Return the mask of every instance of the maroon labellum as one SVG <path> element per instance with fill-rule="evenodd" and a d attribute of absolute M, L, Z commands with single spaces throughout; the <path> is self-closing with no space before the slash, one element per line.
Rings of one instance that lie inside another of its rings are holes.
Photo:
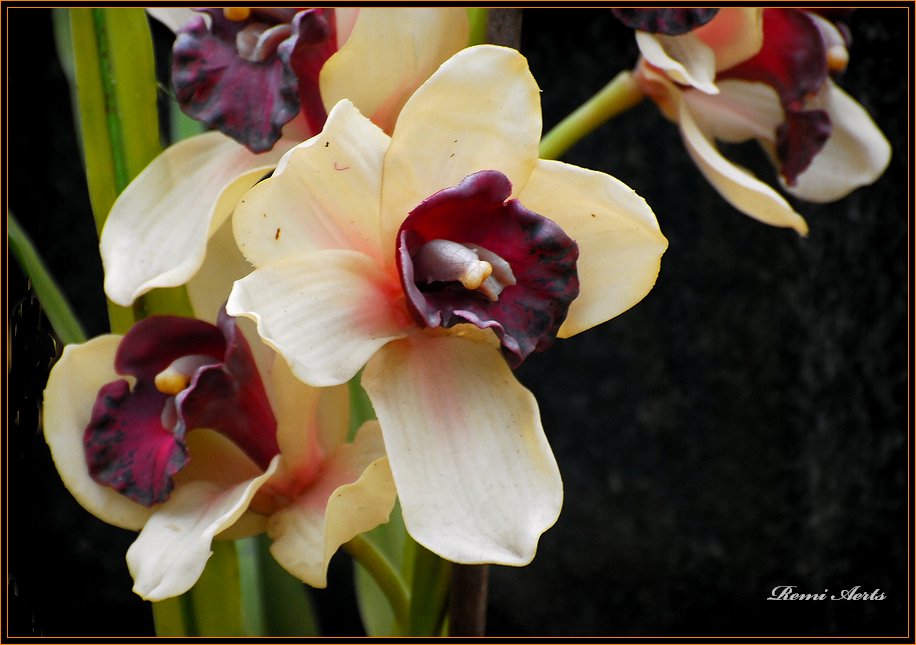
<path fill-rule="evenodd" d="M 100 390 L 84 435 L 84 448 L 90 474 L 97 483 L 109 486 L 138 503 L 149 506 L 166 501 L 173 487 L 172 477 L 186 465 L 189 459 L 185 437 L 194 428 L 210 428 L 229 438 L 259 466 L 264 469 L 279 451 L 276 436 L 276 423 L 250 349 L 232 318 L 221 312 L 217 327 L 199 320 L 170 316 L 154 316 L 138 322 L 122 339 L 115 358 L 115 372 L 134 378 L 133 386 L 125 379 L 104 385 Z"/>
<path fill-rule="evenodd" d="M 449 327 L 464 323 L 492 329 L 500 340 L 504 356 L 512 367 L 516 367 L 531 353 L 549 348 L 579 288 L 576 266 L 578 247 L 556 223 L 527 209 L 516 199 L 509 199 L 512 184 L 501 172 L 486 169 L 468 176 L 456 186 L 439 191 L 412 210 L 401 226 L 397 238 L 397 262 L 409 309 L 419 323 L 428 327 Z"/>

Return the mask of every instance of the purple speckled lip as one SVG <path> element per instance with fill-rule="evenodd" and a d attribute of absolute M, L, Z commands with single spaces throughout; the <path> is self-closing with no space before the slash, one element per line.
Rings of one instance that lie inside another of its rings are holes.
<path fill-rule="evenodd" d="M 173 49 L 172 82 L 178 102 L 189 116 L 235 139 L 255 152 L 269 151 L 280 137 L 282 127 L 301 112 L 313 132 L 320 131 L 327 116 L 318 87 L 318 78 L 322 65 L 336 50 L 336 32 L 334 14 L 332 9 L 284 10 L 254 10 L 244 20 L 229 20 L 220 8 L 200 10 L 209 16 L 210 27 L 201 15 L 178 32 Z"/>
<path fill-rule="evenodd" d="M 707 23 L 715 17 L 719 10 L 715 8 L 652 8 L 648 9 L 630 8 L 613 8 L 612 11 L 617 19 L 630 28 L 650 33 L 659 33 L 667 35 L 681 35 Z"/>
<path fill-rule="evenodd" d="M 502 172 L 485 170 L 468 176 L 457 185 L 440 191 L 423 201 L 406 218 L 397 234 L 397 262 L 409 309 L 419 324 L 431 327 L 449 327 L 468 322 L 482 328 L 492 328 L 500 340 L 504 356 L 514 369 L 530 354 L 550 347 L 579 289 L 577 270 L 578 247 L 556 223 L 527 209 L 516 199 L 509 199 L 512 185 Z M 426 248 L 441 241 L 463 249 L 472 249 L 481 261 L 496 256 L 493 262 L 506 263 L 510 271 L 494 270 L 494 275 L 502 275 L 495 290 L 472 288 L 458 280 L 440 279 L 449 272 L 445 267 L 435 266 L 437 254 L 424 253 Z"/>
<path fill-rule="evenodd" d="M 763 46 L 755 56 L 719 74 L 720 79 L 737 79 L 762 82 L 774 88 L 778 94 L 785 114 L 785 121 L 777 130 L 777 155 L 780 161 L 780 171 L 789 187 L 795 185 L 797 178 L 810 164 L 829 138 L 832 128 L 829 116 L 825 111 L 817 109 L 805 109 L 806 100 L 817 94 L 827 80 L 829 71 L 826 45 L 814 20 L 801 10 L 768 8 L 763 11 Z"/>
<path fill-rule="evenodd" d="M 171 478 L 190 461 L 184 436 L 192 429 L 205 427 L 219 432 L 231 440 L 263 469 L 279 451 L 276 436 L 276 422 L 249 347 L 233 319 L 221 312 L 217 326 L 198 320 L 171 316 L 154 316 L 138 322 L 122 339 L 115 358 L 115 371 L 135 378 L 133 387 L 124 379 L 104 385 L 97 396 L 89 423 L 84 432 L 85 455 L 91 476 L 100 484 L 109 486 L 134 501 L 149 506 L 166 501 L 174 485 Z M 156 378 L 187 357 L 193 357 L 194 370 L 184 376 L 188 382 L 176 393 L 162 390 Z"/>

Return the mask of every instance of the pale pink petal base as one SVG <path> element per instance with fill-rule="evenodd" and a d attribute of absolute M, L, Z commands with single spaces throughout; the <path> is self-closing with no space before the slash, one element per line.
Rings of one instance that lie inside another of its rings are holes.
<path fill-rule="evenodd" d="M 539 536 L 558 519 L 563 495 L 559 471 L 541 425 L 535 397 L 518 383 L 499 352 L 491 333 L 463 326 L 450 333 L 423 332 L 385 346 L 368 363 L 362 381 L 378 415 L 407 530 L 416 541 L 446 559 L 461 563 L 527 564 L 534 557 Z"/>
<path fill-rule="evenodd" d="M 396 301 L 401 288 L 397 275 L 384 275 L 373 259 L 355 251 L 329 250 L 305 254 L 271 263 L 236 282 L 226 308 L 230 315 L 243 315 L 257 322 L 259 335 L 286 358 L 295 374 L 308 384 L 319 387 L 342 384 L 349 380 L 383 344 L 403 335 L 410 324 L 409 313 Z"/>
<path fill-rule="evenodd" d="M 353 443 L 340 446 L 325 463 L 317 479 L 311 483 L 306 493 L 288 507 L 272 515 L 267 530 L 273 541 L 270 551 L 277 561 L 290 573 L 313 587 L 325 588 L 328 563 L 340 546 L 354 537 L 387 522 L 395 501 L 396 493 L 377 422 L 368 422 L 359 430 Z"/>

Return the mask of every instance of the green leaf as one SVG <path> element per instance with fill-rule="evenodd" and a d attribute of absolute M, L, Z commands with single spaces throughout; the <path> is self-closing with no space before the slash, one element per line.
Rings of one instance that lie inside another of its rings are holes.
<path fill-rule="evenodd" d="M 27 235 L 10 212 L 8 210 L 7 217 L 9 247 L 24 273 L 28 276 L 55 333 L 64 344 L 85 342 L 86 335 L 69 304 Z"/>
<path fill-rule="evenodd" d="M 217 540 L 212 543 L 212 554 L 200 578 L 193 588 L 186 594 L 190 599 L 197 635 L 216 636 L 244 636 L 239 565 L 234 542 Z"/>
<path fill-rule="evenodd" d="M 407 625 L 399 625 L 387 597 L 371 575 L 358 561 L 354 561 L 354 576 L 356 596 L 360 614 L 366 634 L 373 637 L 398 635 Z M 378 551 L 384 555 L 404 578 L 404 556 L 407 537 L 399 507 L 396 503 L 388 523 L 380 525 L 362 536 Z"/>
<path fill-rule="evenodd" d="M 308 588 L 282 568 L 269 553 L 269 541 L 265 534 L 237 541 L 241 580 L 242 606 L 246 636 L 319 636 L 318 624 Z"/>
<path fill-rule="evenodd" d="M 413 561 L 412 569 L 411 602 L 407 636 L 439 636 L 442 632 L 447 610 L 447 600 L 451 569 L 451 563 L 441 558 L 408 537 Z"/>

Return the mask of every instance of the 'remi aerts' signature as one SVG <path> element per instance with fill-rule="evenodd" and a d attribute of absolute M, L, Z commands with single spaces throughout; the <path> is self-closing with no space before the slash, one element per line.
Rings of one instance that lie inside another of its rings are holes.
<path fill-rule="evenodd" d="M 781 585 L 773 588 L 771 594 L 767 600 L 859 600 L 884 600 L 887 596 L 879 589 L 870 592 L 860 591 L 861 587 L 857 585 L 851 588 L 840 591 L 839 594 L 831 594 L 827 588 L 821 593 L 798 593 L 796 585 Z"/>

